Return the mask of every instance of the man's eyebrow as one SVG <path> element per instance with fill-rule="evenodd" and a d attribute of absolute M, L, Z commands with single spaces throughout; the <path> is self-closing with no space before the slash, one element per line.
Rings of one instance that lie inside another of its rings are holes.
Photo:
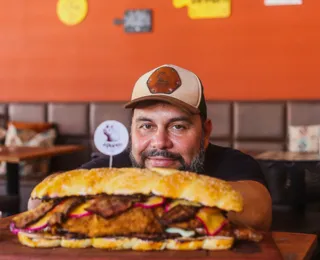
<path fill-rule="evenodd" d="M 146 121 L 151 122 L 152 120 L 151 119 L 146 117 L 141 116 L 139 117 L 138 117 L 134 120 L 137 122 Z"/>
<path fill-rule="evenodd" d="M 192 121 L 189 117 L 185 116 L 181 116 L 179 117 L 175 117 L 170 119 L 169 122 L 170 123 L 176 122 L 179 121 L 184 121 L 191 124 L 192 122 Z M 153 120 L 147 117 L 140 116 L 135 119 L 136 122 L 152 122 Z"/>
<path fill-rule="evenodd" d="M 181 117 L 175 117 L 170 119 L 169 122 L 170 123 L 180 121 L 184 121 L 191 124 L 192 122 L 192 121 L 189 117 L 183 116 L 179 116 Z"/>

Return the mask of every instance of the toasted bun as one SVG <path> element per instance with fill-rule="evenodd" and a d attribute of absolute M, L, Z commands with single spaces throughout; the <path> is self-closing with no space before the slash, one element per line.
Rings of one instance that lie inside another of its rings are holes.
<path fill-rule="evenodd" d="M 233 189 L 226 181 L 190 172 L 185 172 L 173 169 L 155 168 L 151 170 L 146 169 L 128 168 L 98 168 L 100 169 L 82 170 L 75 170 L 48 177 L 36 186 L 31 194 L 31 198 L 53 198 L 69 196 L 94 195 L 103 193 L 106 194 L 122 195 L 143 194 L 148 195 L 152 194 L 175 199 L 178 198 L 200 203 L 205 206 L 212 207 L 217 207 L 224 210 L 242 211 L 243 207 L 243 201 L 241 195 Z"/>
<path fill-rule="evenodd" d="M 132 250 L 141 251 L 160 250 L 164 250 L 165 248 L 166 243 L 163 241 L 149 241 L 143 240 L 136 238 L 94 238 L 93 241 L 92 246 L 96 248 L 114 250 Z"/>
<path fill-rule="evenodd" d="M 180 240 L 171 239 L 163 241 L 149 241 L 136 238 L 103 238 L 81 239 L 49 239 L 38 236 L 38 238 L 27 233 L 20 233 L 18 235 L 19 240 L 22 244 L 30 247 L 43 248 L 61 247 L 70 248 L 83 248 L 92 247 L 101 249 L 116 250 L 152 251 L 157 250 L 197 250 L 201 249 L 208 250 L 225 250 L 231 248 L 235 238 L 218 236 L 214 237 L 203 237 L 195 239 Z"/>
<path fill-rule="evenodd" d="M 44 248 L 59 247 L 61 244 L 61 240 L 59 239 L 55 239 L 37 238 L 28 236 L 28 234 L 19 232 L 18 234 L 18 238 L 21 244 L 31 247 L 40 248 Z"/>
<path fill-rule="evenodd" d="M 210 250 L 223 250 L 230 249 L 232 246 L 234 242 L 234 238 L 232 237 L 218 236 L 215 236 L 211 237 L 203 237 L 195 239 L 182 239 L 184 240 L 175 239 L 167 240 L 167 243 L 166 248 L 172 250 L 195 250 L 199 249 Z"/>

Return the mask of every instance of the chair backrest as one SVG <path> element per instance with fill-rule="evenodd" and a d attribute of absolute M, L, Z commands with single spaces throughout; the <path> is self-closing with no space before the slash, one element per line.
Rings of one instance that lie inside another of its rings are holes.
<path fill-rule="evenodd" d="M 27 122 L 13 121 L 9 121 L 11 122 L 7 122 L 8 127 L 10 124 L 14 125 L 16 129 L 23 130 L 32 130 L 38 133 L 48 130 L 54 127 L 54 124 L 52 123 L 41 122 L 37 123 L 33 122 Z"/>
<path fill-rule="evenodd" d="M 8 116 L 3 114 L 0 114 L 0 127 L 2 128 L 6 128 L 8 120 Z"/>

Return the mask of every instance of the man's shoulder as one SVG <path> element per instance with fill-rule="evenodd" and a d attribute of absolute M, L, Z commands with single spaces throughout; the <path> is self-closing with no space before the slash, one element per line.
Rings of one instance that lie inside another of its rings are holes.
<path fill-rule="evenodd" d="M 246 162 L 250 161 L 256 163 L 256 162 L 253 157 L 239 150 L 229 147 L 224 147 L 216 145 L 210 143 L 208 147 L 208 149 L 207 153 L 208 157 L 217 158 L 215 159 L 219 158 L 219 161 L 230 160 L 235 160 L 241 162 L 244 160 Z"/>
<path fill-rule="evenodd" d="M 90 161 L 80 166 L 81 169 L 86 169 L 101 168 L 105 168 L 109 167 L 110 159 L 110 157 L 106 155 L 100 154 L 97 155 L 97 156 Z M 113 157 L 112 163 L 112 167 L 119 168 L 130 167 L 132 166 L 129 153 L 125 151 L 120 154 Z"/>
<path fill-rule="evenodd" d="M 223 147 L 216 145 L 210 144 L 207 152 L 206 163 L 209 174 L 214 176 L 220 178 L 230 181 L 245 180 L 254 180 L 259 182 L 265 184 L 265 179 L 261 168 L 258 162 L 251 156 L 239 150 L 233 148 L 227 147 Z"/>

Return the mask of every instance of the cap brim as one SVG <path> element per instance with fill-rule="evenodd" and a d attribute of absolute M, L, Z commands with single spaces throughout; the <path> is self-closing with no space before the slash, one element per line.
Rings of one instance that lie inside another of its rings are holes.
<path fill-rule="evenodd" d="M 182 101 L 175 98 L 169 96 L 157 95 L 154 95 L 150 96 L 146 96 L 135 99 L 125 104 L 124 108 L 134 108 L 139 104 L 146 101 L 163 101 L 172 104 L 189 112 L 192 114 L 200 114 L 200 110 Z"/>

